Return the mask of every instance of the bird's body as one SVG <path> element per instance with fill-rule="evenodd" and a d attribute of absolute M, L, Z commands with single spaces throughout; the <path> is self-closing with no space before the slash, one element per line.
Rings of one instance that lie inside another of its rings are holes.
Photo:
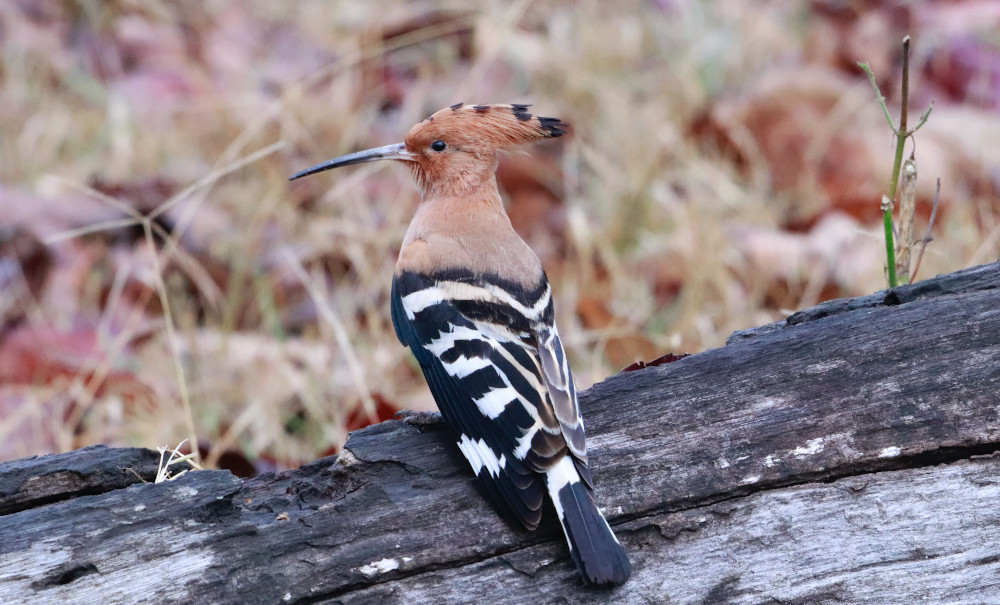
<path fill-rule="evenodd" d="M 444 418 L 455 433 L 458 446 L 501 511 L 530 530 L 539 526 L 545 493 L 552 501 L 566 535 L 572 557 L 587 584 L 622 584 L 630 574 L 630 564 L 620 544 L 594 502 L 583 427 L 571 372 L 555 325 L 551 290 L 539 259 L 511 227 L 494 180 L 498 152 L 526 142 L 562 135 L 566 125 L 555 119 L 534 117 L 524 105 L 457 105 L 441 110 L 412 129 L 403 143 L 340 157 L 298 174 L 294 178 L 335 167 L 384 158 L 406 161 L 422 194 L 422 201 L 406 233 L 398 259 L 391 292 L 392 318 L 398 339 L 414 353 Z"/>

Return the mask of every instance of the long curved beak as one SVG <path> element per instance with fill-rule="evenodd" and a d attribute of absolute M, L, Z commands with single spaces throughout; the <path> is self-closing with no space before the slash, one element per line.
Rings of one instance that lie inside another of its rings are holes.
<path fill-rule="evenodd" d="M 289 178 L 289 181 L 331 169 L 362 163 L 380 160 L 393 160 L 414 161 L 413 155 L 406 150 L 405 143 L 397 143 L 341 156 L 299 172 Z"/>

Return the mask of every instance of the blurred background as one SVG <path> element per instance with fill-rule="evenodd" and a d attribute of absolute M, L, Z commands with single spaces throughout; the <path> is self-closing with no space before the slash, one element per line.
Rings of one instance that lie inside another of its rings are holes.
<path fill-rule="evenodd" d="M 902 36 L 912 35 L 910 124 L 934 100 L 933 114 L 914 140 L 919 174 L 916 237 L 925 234 L 937 177 L 941 179 L 941 207 L 916 279 L 998 259 L 1000 243 L 1000 3 L 818 0 L 604 2 L 599 0 L 465 1 L 10 0 L 0 10 L 0 460 L 100 444 L 156 447 L 194 436 L 207 463 L 244 474 L 286 468 L 338 451 L 350 430 L 391 416 L 397 409 L 435 409 L 419 370 L 394 336 L 389 317 L 388 290 L 399 244 L 418 201 L 403 169 L 376 163 L 286 182 L 293 172 L 350 151 L 401 141 L 411 124 L 452 103 L 533 103 L 533 112 L 571 122 L 569 135 L 503 159 L 498 176 L 514 225 L 541 257 L 556 292 L 557 320 L 581 389 L 639 360 L 721 346 L 732 331 L 772 322 L 825 299 L 862 295 L 886 287 L 879 204 L 892 168 L 894 139 L 858 61 L 869 62 L 894 115 L 898 116 Z"/>

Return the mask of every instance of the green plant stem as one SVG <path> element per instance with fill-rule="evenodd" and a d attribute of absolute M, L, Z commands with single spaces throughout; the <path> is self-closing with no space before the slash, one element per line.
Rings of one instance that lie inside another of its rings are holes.
<path fill-rule="evenodd" d="M 906 131 L 906 121 L 907 117 L 905 101 L 906 97 L 906 79 L 904 75 L 903 99 L 904 103 L 901 111 L 900 128 L 895 131 L 896 141 L 895 157 L 891 177 L 888 198 L 888 203 L 882 204 L 887 262 L 887 274 L 889 287 L 894 289 L 898 284 L 896 265 L 893 222 L 892 214 L 894 206 L 893 201 L 896 196 L 905 147 L 905 143 L 910 133 Z M 906 67 L 906 61 L 904 57 L 904 74 Z"/>
<path fill-rule="evenodd" d="M 893 232 L 892 205 L 890 204 L 887 210 L 883 210 L 883 219 L 885 238 L 885 244 L 887 260 L 887 268 L 889 287 L 893 288 L 897 286 L 897 279 Z"/>
<path fill-rule="evenodd" d="M 899 180 L 906 140 L 924 124 L 933 108 L 933 104 L 922 114 L 916 127 L 911 130 L 907 129 L 908 110 L 909 58 L 910 37 L 907 35 L 903 40 L 903 53 L 900 124 L 898 128 L 894 125 L 884 97 L 881 93 L 874 74 L 867 63 L 857 63 L 868 75 L 875 93 L 877 100 L 896 138 L 895 156 L 888 195 L 883 198 L 882 205 L 889 288 L 893 288 L 898 285 L 896 266 L 892 211 Z"/>

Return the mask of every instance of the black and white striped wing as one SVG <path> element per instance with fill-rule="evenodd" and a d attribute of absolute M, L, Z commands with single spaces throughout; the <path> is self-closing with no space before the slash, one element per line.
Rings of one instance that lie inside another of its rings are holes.
<path fill-rule="evenodd" d="M 410 347 L 419 362 L 442 415 L 457 434 L 459 446 L 501 510 L 532 530 L 540 521 L 545 482 L 537 473 L 548 469 L 565 454 L 567 447 L 560 421 L 549 398 L 549 379 L 539 356 L 536 329 L 539 319 L 551 310 L 547 283 L 536 292 L 517 292 L 464 274 L 432 277 L 406 272 L 393 279 L 392 318 L 400 342 Z M 563 390 L 573 389 L 567 366 L 563 365 Z M 564 361 L 560 344 L 558 354 L 553 353 L 553 362 Z"/>

